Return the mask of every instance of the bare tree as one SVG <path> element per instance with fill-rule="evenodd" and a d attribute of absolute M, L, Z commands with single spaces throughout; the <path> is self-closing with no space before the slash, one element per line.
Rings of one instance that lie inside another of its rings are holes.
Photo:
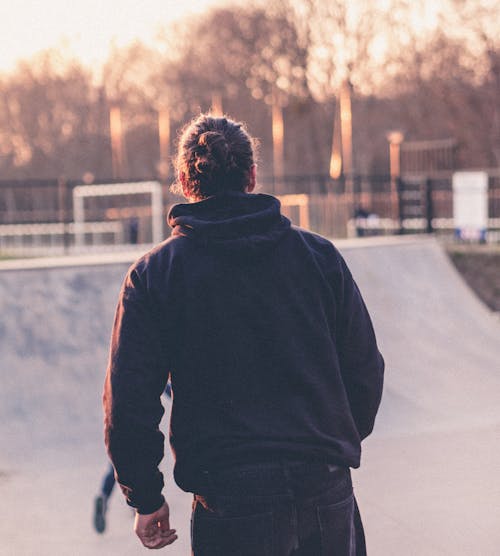
<path fill-rule="evenodd" d="M 92 157 L 96 150 L 103 150 L 99 140 L 100 130 L 98 109 L 99 99 L 96 89 L 92 85 L 91 73 L 73 60 L 64 60 L 56 51 L 45 51 L 30 61 L 22 62 L 14 72 L 4 79 L 0 101 L 0 147 L 2 154 L 2 166 L 11 176 L 26 177 L 52 177 L 64 174 L 73 177 L 81 177 L 85 171 L 97 171 Z"/>
<path fill-rule="evenodd" d="M 410 137 L 425 139 L 452 136 L 459 141 L 459 164 L 467 166 L 500 166 L 500 52 L 498 35 L 493 32 L 498 25 L 493 4 L 479 0 L 450 1 L 438 15 L 439 24 L 422 36 L 407 22 L 396 29 L 405 34 L 405 49 L 393 51 L 388 64 L 392 70 L 385 92 L 401 105 L 400 122 Z M 400 12 L 410 9 L 407 5 L 399 3 Z"/>
<path fill-rule="evenodd" d="M 500 3 L 496 0 L 449 0 L 450 9 L 445 12 L 442 17 L 445 28 L 449 29 L 449 34 L 461 42 L 467 44 L 466 54 L 462 53 L 462 61 L 475 74 L 475 83 L 479 84 L 480 98 L 480 114 L 476 124 L 484 127 L 484 132 L 487 136 L 493 161 L 496 166 L 500 166 Z"/>

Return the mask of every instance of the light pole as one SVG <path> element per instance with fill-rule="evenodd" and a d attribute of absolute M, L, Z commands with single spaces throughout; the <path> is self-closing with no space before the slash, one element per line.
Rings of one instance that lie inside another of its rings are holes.
<path fill-rule="evenodd" d="M 217 92 L 213 92 L 212 97 L 211 112 L 213 116 L 218 118 L 223 116 L 222 96 L 221 94 Z"/>
<path fill-rule="evenodd" d="M 398 220 L 401 218 L 399 203 L 398 183 L 399 183 L 401 172 L 401 145 L 404 139 L 404 134 L 398 130 L 393 130 L 386 135 L 389 142 L 390 166 L 391 190 L 390 198 L 391 202 L 391 211 L 395 219 Z"/>
<path fill-rule="evenodd" d="M 283 193 L 284 183 L 284 131 L 283 110 L 276 97 L 276 95 L 273 95 L 272 114 L 272 126 L 273 148 L 273 169 L 275 185 L 275 192 L 279 194 Z"/>
<path fill-rule="evenodd" d="M 159 142 L 160 158 L 158 167 L 159 175 L 162 181 L 166 180 L 168 178 L 170 165 L 169 161 L 170 155 L 170 112 L 168 106 L 165 104 L 158 109 L 158 126 Z"/>
<path fill-rule="evenodd" d="M 343 84 L 340 91 L 340 119 L 342 151 L 342 169 L 346 182 L 346 191 L 352 196 L 353 190 L 353 158 L 352 135 L 352 116 L 351 93 L 351 84 L 347 79 Z"/>
<path fill-rule="evenodd" d="M 332 144 L 332 149 L 331 153 L 329 174 L 333 180 L 337 180 L 341 177 L 342 171 L 342 141 L 340 123 L 340 99 L 336 98 L 333 129 Z"/>
<path fill-rule="evenodd" d="M 121 113 L 120 107 L 116 104 L 111 106 L 109 116 L 112 153 L 112 166 L 113 178 L 124 178 L 124 152 L 123 135 Z"/>

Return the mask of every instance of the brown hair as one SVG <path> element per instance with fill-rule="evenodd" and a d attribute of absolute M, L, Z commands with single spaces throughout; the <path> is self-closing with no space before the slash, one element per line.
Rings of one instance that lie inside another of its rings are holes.
<path fill-rule="evenodd" d="M 183 128 L 180 136 L 176 161 L 176 166 L 178 178 L 172 187 L 174 192 L 182 192 L 187 198 L 199 200 L 228 191 L 244 191 L 249 182 L 251 169 L 254 164 L 254 151 L 255 141 L 250 137 L 243 124 L 224 117 L 219 118 L 213 117 L 208 114 L 201 114 Z"/>

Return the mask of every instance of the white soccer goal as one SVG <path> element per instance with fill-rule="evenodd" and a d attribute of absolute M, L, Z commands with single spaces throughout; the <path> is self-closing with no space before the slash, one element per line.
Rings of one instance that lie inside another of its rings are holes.
<path fill-rule="evenodd" d="M 160 183 L 155 181 L 144 182 L 111 184 L 99 184 L 75 187 L 73 191 L 73 203 L 75 246 L 80 247 L 84 247 L 86 234 L 91 223 L 87 221 L 86 216 L 87 216 L 85 203 L 85 199 L 108 197 L 115 197 L 148 194 L 150 195 L 150 206 L 145 208 L 147 213 L 151 218 L 151 235 L 152 243 L 156 244 L 163 240 L 163 212 L 162 191 Z M 129 207 L 126 213 L 123 208 L 114 210 L 118 215 L 123 214 L 133 215 L 139 213 L 139 208 Z"/>

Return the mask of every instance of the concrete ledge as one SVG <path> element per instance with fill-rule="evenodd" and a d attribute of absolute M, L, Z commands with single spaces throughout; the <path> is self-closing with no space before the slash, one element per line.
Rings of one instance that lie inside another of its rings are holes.
<path fill-rule="evenodd" d="M 125 263 L 131 263 L 144 254 L 152 247 L 150 246 L 143 247 L 139 249 L 118 252 L 100 253 L 86 253 L 86 254 L 50 257 L 15 259 L 0 261 L 0 271 L 31 269 L 58 268 L 85 266 L 92 266 Z"/>
<path fill-rule="evenodd" d="M 418 234 L 413 234 L 407 235 L 361 237 L 363 238 L 341 239 L 329 239 L 337 248 L 341 249 L 376 247 L 397 245 L 398 246 L 404 245 L 419 244 L 421 245 L 436 242 L 436 238 L 432 235 Z"/>
<path fill-rule="evenodd" d="M 30 269 L 87 266 L 91 266 L 122 263 L 131 263 L 151 249 L 154 245 L 143 245 L 124 251 L 74 254 L 65 256 L 11 259 L 0 262 L 0 271 Z M 421 244 L 435 242 L 435 237 L 418 234 L 401 236 L 379 236 L 363 238 L 345 239 L 330 239 L 335 246 L 341 250 L 345 249 L 375 247 L 397 245 Z"/>

